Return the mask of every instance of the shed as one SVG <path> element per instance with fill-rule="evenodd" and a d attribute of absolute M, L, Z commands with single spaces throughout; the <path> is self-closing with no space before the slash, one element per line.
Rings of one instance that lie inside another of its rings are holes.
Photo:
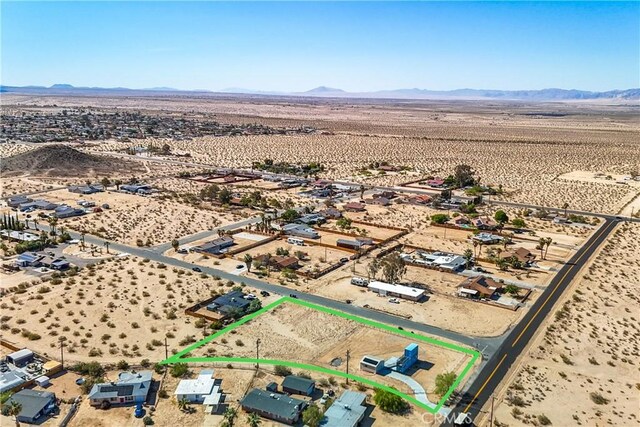
<path fill-rule="evenodd" d="M 315 381 L 310 379 L 294 375 L 288 375 L 284 380 L 282 384 L 282 388 L 284 392 L 294 394 L 298 394 L 306 396 L 312 395 L 315 389 Z"/>
<path fill-rule="evenodd" d="M 34 357 L 34 353 L 28 349 L 21 349 L 6 356 L 7 362 L 11 363 L 18 367 L 22 367 L 25 366 L 32 361 Z"/>
<path fill-rule="evenodd" d="M 36 384 L 41 387 L 47 387 L 49 384 L 50 386 L 50 378 L 47 376 L 43 376 L 45 375 L 38 377 L 35 380 Z"/>

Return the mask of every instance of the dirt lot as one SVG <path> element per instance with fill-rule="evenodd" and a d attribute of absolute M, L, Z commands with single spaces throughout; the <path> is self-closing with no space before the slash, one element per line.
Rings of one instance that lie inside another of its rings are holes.
<path fill-rule="evenodd" d="M 194 325 L 194 319 L 183 314 L 184 309 L 198 301 L 208 298 L 215 292 L 228 292 L 234 282 L 224 282 L 178 269 L 172 269 L 153 262 L 149 262 L 133 257 L 111 259 L 93 267 L 87 267 L 74 276 L 50 281 L 30 288 L 25 293 L 8 295 L 0 298 L 2 313 L 8 317 L 2 324 L 8 339 L 50 357 L 58 358 L 58 340 L 63 336 L 66 340 L 65 361 L 85 361 L 98 360 L 104 363 L 114 363 L 124 358 L 131 362 L 149 359 L 154 362 L 164 359 L 164 337 L 168 339 L 169 351 L 182 349 L 185 345 L 203 336 L 203 331 Z M 256 292 L 247 288 L 247 292 Z"/>
<path fill-rule="evenodd" d="M 622 224 L 578 277 L 547 323 L 546 330 L 541 331 L 508 383 L 510 389 L 496 398 L 496 417 L 500 422 L 513 426 L 530 424 L 543 414 L 555 425 L 637 425 L 640 376 L 637 366 L 640 355 L 638 351 L 640 325 L 638 321 L 638 278 L 640 274 L 640 224 Z"/>
<path fill-rule="evenodd" d="M 368 327 L 352 321 L 289 303 L 285 303 L 276 308 L 204 346 L 191 352 L 196 356 L 255 357 L 255 340 L 261 338 L 260 358 L 294 361 L 332 368 L 331 361 L 336 358 L 344 358 L 347 350 L 351 350 L 351 362 L 360 361 L 363 356 L 370 355 L 386 358 L 401 355 L 404 348 L 413 340 L 374 328 Z M 419 342 L 421 347 L 420 360 L 428 362 L 426 369 L 419 369 L 411 376 L 424 386 L 428 393 L 431 401 L 438 401 L 437 396 L 431 394 L 435 385 L 435 376 L 439 373 L 451 371 L 460 372 L 471 358 L 467 355 L 437 346 Z M 389 382 L 405 393 L 412 393 L 404 383 L 372 374 L 368 374 L 357 368 L 357 374 L 378 381 Z"/>

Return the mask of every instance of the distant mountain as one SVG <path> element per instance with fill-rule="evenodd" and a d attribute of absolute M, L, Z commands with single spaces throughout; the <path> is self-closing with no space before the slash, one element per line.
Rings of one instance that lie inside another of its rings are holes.
<path fill-rule="evenodd" d="M 157 92 L 188 94 L 188 93 L 211 94 L 219 93 L 240 94 L 263 96 L 293 96 L 337 98 L 396 99 L 491 100 L 553 101 L 587 100 L 610 99 L 640 101 L 640 88 L 599 92 L 553 88 L 538 90 L 502 90 L 460 89 L 445 91 L 438 91 L 415 88 L 384 90 L 369 92 L 348 92 L 341 89 L 324 86 L 320 86 L 304 92 L 290 92 L 264 91 L 240 88 L 228 88 L 216 91 L 202 90 L 182 90 L 166 87 L 156 87 L 145 89 L 82 87 L 78 87 L 68 84 L 54 84 L 48 88 L 40 86 L 26 86 L 22 87 L 0 86 L 0 92 L 11 93 L 74 93 L 81 94 L 100 93 L 134 93 L 142 96 L 146 94 L 151 95 Z"/>
<path fill-rule="evenodd" d="M 306 94 L 346 94 L 347 92 L 341 89 L 328 87 L 324 86 L 320 86 L 313 89 L 307 91 L 303 93 Z"/>

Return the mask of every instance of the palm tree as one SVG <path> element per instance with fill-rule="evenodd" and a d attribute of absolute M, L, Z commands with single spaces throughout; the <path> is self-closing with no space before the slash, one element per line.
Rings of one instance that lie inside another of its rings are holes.
<path fill-rule="evenodd" d="M 468 269 L 470 265 L 471 259 L 473 258 L 474 254 L 472 250 L 470 249 L 466 249 L 463 254 L 464 259 L 465 257 L 466 263 L 466 268 Z"/>
<path fill-rule="evenodd" d="M 566 219 L 567 215 L 567 209 L 569 206 L 570 205 L 566 202 L 565 202 L 562 207 L 564 211 L 564 216 Z"/>
<path fill-rule="evenodd" d="M 257 427 L 261 424 L 261 420 L 259 416 L 255 413 L 251 413 L 247 418 L 247 421 L 250 427 Z"/>
<path fill-rule="evenodd" d="M 184 397 L 183 397 L 177 401 L 179 410 L 184 411 L 186 411 L 188 408 L 188 404 L 189 404 L 188 400 Z"/>
<path fill-rule="evenodd" d="M 107 254 L 109 254 L 109 248 L 110 242 L 108 241 L 104 241 L 103 245 L 107 248 L 106 249 Z"/>
<path fill-rule="evenodd" d="M 360 188 L 360 199 L 362 200 L 364 195 L 365 189 L 364 185 L 361 185 Z"/>
<path fill-rule="evenodd" d="M 83 230 L 81 233 L 81 248 L 84 252 L 85 246 L 85 233 Z"/>
<path fill-rule="evenodd" d="M 51 230 L 54 236 L 56 233 L 56 225 L 58 221 L 59 220 L 55 217 L 51 217 L 47 219 L 47 220 L 51 228 Z"/>
<path fill-rule="evenodd" d="M 253 257 L 249 254 L 248 253 L 244 255 L 244 262 L 247 268 L 247 271 L 250 272 L 251 265 L 253 260 Z"/>
<path fill-rule="evenodd" d="M 476 256 L 477 246 L 478 248 L 479 242 L 475 240 L 472 241 L 473 247 L 474 256 Z"/>
<path fill-rule="evenodd" d="M 546 260 L 546 257 L 549 247 L 553 242 L 553 239 L 550 237 L 549 237 L 545 239 L 546 248 L 545 250 L 544 257 Z"/>
<path fill-rule="evenodd" d="M 34 226 L 36 231 L 38 231 L 38 220 L 35 218 L 34 217 L 33 222 Z"/>
<path fill-rule="evenodd" d="M 237 416 L 237 412 L 236 408 L 228 407 L 225 411 L 223 415 L 224 419 L 225 420 L 224 425 L 228 427 L 233 427 L 235 420 Z"/>
<path fill-rule="evenodd" d="M 536 247 L 536 249 L 540 250 L 541 254 L 541 258 L 544 259 L 544 250 L 546 243 L 546 239 L 541 237 L 542 238 L 539 238 L 538 244 Z"/>
<path fill-rule="evenodd" d="M 13 416 L 14 418 L 16 427 L 20 427 L 20 422 L 19 422 L 17 417 L 18 417 L 22 410 L 22 406 L 21 404 L 17 402 L 12 400 L 7 406 L 6 404 L 6 410 L 5 410 L 8 416 Z"/>

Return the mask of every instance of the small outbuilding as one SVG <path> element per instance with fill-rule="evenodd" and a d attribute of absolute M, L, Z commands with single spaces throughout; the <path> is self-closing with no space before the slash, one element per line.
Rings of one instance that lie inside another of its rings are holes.
<path fill-rule="evenodd" d="M 288 375 L 284 380 L 282 384 L 282 388 L 284 392 L 292 394 L 297 394 L 301 395 L 308 396 L 312 395 L 315 390 L 315 381 L 304 377 L 293 375 Z"/>

